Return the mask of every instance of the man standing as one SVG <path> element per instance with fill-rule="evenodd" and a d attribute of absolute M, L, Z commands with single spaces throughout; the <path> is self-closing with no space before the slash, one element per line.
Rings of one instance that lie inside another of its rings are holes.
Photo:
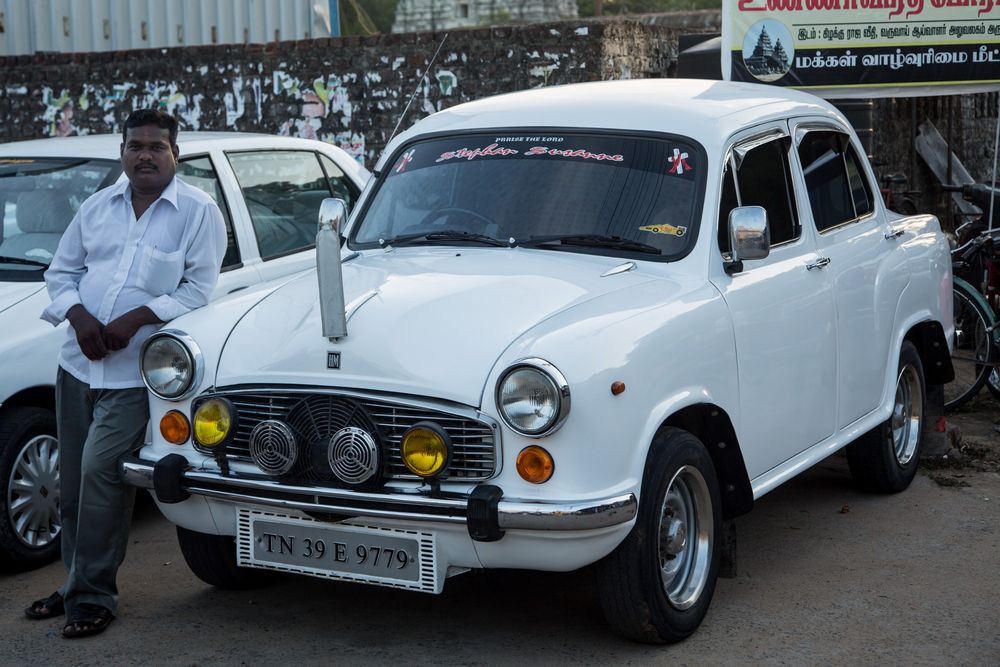
<path fill-rule="evenodd" d="M 115 617 L 117 602 L 116 572 L 124 557 L 134 494 L 119 478 L 119 459 L 143 442 L 148 420 L 148 404 L 139 369 L 140 347 L 159 325 L 207 303 L 217 282 L 227 240 L 221 212 L 209 196 L 176 178 L 178 121 L 164 112 L 147 109 L 134 111 L 124 123 L 121 161 L 128 180 L 101 190 L 84 202 L 63 236 L 45 277 L 52 302 L 41 317 L 55 326 L 65 319 L 72 325 L 60 353 L 56 392 L 57 425 L 60 448 L 61 555 L 68 574 L 65 584 L 48 598 L 36 601 L 24 611 L 30 619 L 44 619 L 67 613 L 63 637 L 74 638 L 102 632 Z"/>

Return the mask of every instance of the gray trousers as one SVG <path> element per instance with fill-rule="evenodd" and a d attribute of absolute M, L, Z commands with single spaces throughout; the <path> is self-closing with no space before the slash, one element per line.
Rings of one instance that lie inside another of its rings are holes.
<path fill-rule="evenodd" d="M 120 459 L 142 443 L 148 421 L 148 400 L 145 388 L 115 389 L 93 389 L 59 368 L 56 387 L 56 407 L 59 444 L 61 540 L 62 558 L 68 574 L 66 582 L 60 590 L 65 599 L 67 622 L 73 622 L 76 605 L 83 603 L 97 604 L 117 613 L 117 571 L 125 555 L 135 490 L 122 483 L 118 467 Z"/>

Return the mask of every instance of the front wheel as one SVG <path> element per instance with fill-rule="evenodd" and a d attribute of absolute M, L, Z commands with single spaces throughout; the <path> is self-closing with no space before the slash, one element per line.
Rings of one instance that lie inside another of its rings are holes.
<path fill-rule="evenodd" d="M 889 419 L 848 446 L 847 451 L 849 467 L 855 481 L 862 489 L 882 493 L 897 493 L 907 488 L 916 474 L 922 440 L 923 423 L 925 404 L 925 389 L 922 363 L 915 346 L 908 341 L 904 341 L 900 355 L 893 409 Z"/>
<path fill-rule="evenodd" d="M 60 553 L 59 476 L 59 454 L 55 416 L 50 410 L 32 407 L 15 407 L 9 409 L 0 420 L 0 568 L 18 571 L 36 568 L 55 560 Z"/>
<path fill-rule="evenodd" d="M 689 432 L 667 427 L 658 433 L 652 444 L 644 473 L 638 517 L 632 531 L 614 551 L 597 564 L 598 588 L 605 616 L 612 627 L 628 638 L 649 643 L 672 643 L 684 639 L 697 629 L 707 612 L 717 581 L 721 540 L 721 510 L 717 477 L 710 456 L 701 442 Z"/>
<path fill-rule="evenodd" d="M 188 566 L 197 577 L 206 583 L 219 588 L 240 590 L 259 587 L 267 582 L 267 573 L 259 570 L 239 567 L 237 563 L 235 540 L 232 536 L 206 534 L 189 530 L 178 526 L 177 531 L 178 542 L 183 556 Z"/>

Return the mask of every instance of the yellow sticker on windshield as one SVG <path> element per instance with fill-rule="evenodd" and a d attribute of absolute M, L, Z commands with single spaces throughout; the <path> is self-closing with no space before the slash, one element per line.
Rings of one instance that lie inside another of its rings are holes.
<path fill-rule="evenodd" d="M 0 158 L 0 164 L 32 164 L 37 161 L 33 159 L 16 159 Z"/>
<path fill-rule="evenodd" d="M 645 231 L 657 234 L 667 234 L 681 237 L 687 232 L 686 227 L 680 227 L 667 224 L 660 224 L 658 225 L 653 225 L 643 226 L 638 229 L 641 231 Z"/>

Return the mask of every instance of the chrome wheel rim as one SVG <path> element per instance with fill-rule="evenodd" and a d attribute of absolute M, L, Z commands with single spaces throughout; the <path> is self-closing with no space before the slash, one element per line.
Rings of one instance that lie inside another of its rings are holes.
<path fill-rule="evenodd" d="M 714 525 L 712 504 L 708 486 L 700 472 L 692 466 L 683 466 L 675 474 L 670 483 L 660 511 L 657 545 L 661 583 L 671 605 L 679 610 L 687 609 L 697 602 L 708 580 L 714 537 Z"/>
<path fill-rule="evenodd" d="M 60 530 L 59 505 L 59 474 L 58 443 L 55 437 L 48 435 L 41 435 L 30 439 L 23 445 L 14 462 L 8 482 L 7 500 L 8 514 L 17 539 L 25 546 L 36 549 L 47 546 L 58 538 Z"/>
<path fill-rule="evenodd" d="M 918 372 L 913 366 L 907 365 L 901 370 L 898 378 L 891 422 L 892 445 L 897 462 L 902 466 L 910 462 L 914 457 L 920 438 L 923 413 L 923 391 Z"/>

